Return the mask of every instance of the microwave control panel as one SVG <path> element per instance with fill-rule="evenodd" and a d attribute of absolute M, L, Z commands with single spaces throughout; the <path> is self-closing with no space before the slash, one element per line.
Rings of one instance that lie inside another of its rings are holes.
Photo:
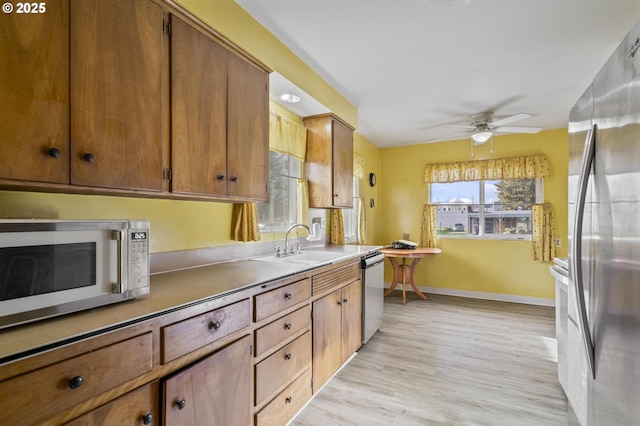
<path fill-rule="evenodd" d="M 141 288 L 149 286 L 149 233 L 148 229 L 129 229 L 128 247 L 129 289 Z"/>

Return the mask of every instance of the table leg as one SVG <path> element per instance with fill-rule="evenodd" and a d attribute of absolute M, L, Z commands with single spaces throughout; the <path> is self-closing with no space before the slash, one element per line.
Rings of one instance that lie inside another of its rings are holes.
<path fill-rule="evenodd" d="M 409 267 L 406 263 L 406 258 L 402 258 L 402 294 L 403 304 L 406 304 L 406 283 L 407 285 L 406 279 L 407 273 L 406 275 L 407 270 Z M 410 276 L 411 278 L 411 273 Z"/>
<path fill-rule="evenodd" d="M 396 287 L 398 283 L 399 272 L 398 269 L 398 264 L 395 258 L 390 257 L 387 259 L 389 259 L 392 265 L 393 269 L 393 279 L 391 285 L 388 290 L 384 293 L 384 297 L 389 295 L 393 292 Z"/>
<path fill-rule="evenodd" d="M 415 270 L 418 263 L 421 259 L 422 258 L 414 258 L 414 259 L 410 267 L 410 283 L 414 291 L 418 296 L 424 300 L 428 300 L 427 299 L 426 295 L 423 294 L 416 284 L 415 279 Z"/>

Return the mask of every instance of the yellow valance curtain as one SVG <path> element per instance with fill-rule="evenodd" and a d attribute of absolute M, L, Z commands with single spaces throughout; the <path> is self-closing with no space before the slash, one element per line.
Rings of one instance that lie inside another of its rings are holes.
<path fill-rule="evenodd" d="M 437 205 L 425 204 L 423 208 L 423 215 L 421 227 L 421 235 L 420 246 L 425 247 L 436 247 L 437 239 L 437 231 L 436 227 L 437 217 Z"/>
<path fill-rule="evenodd" d="M 293 121 L 271 110 L 269 125 L 269 149 L 278 153 L 293 156 L 301 161 L 305 161 L 306 148 L 307 130 L 304 126 Z"/>
<path fill-rule="evenodd" d="M 359 154 L 354 152 L 353 157 L 353 173 L 355 178 L 361 179 L 365 179 L 365 172 L 366 164 L 365 157 Z"/>
<path fill-rule="evenodd" d="M 257 208 L 255 203 L 242 203 L 240 204 L 234 204 L 232 211 L 232 232 L 231 239 L 237 241 L 259 241 L 261 238 L 259 227 Z"/>
<path fill-rule="evenodd" d="M 344 224 L 343 213 L 341 209 L 329 209 L 330 213 L 330 244 L 343 245 L 345 244 L 345 239 Z"/>
<path fill-rule="evenodd" d="M 533 258 L 537 261 L 552 261 L 556 256 L 555 237 L 555 231 L 553 217 L 552 207 L 550 203 L 536 204 L 532 206 L 532 230 Z"/>
<path fill-rule="evenodd" d="M 425 183 L 442 183 L 464 181 L 470 181 L 500 179 L 530 179 L 543 178 L 549 176 L 549 166 L 545 155 L 535 155 L 531 156 L 527 156 L 470 161 L 443 163 L 425 164 L 424 179 Z"/>

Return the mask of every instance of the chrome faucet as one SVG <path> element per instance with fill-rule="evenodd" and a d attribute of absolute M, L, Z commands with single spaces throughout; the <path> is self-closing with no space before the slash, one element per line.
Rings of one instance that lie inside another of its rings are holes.
<path fill-rule="evenodd" d="M 284 249 L 284 253 L 285 257 L 288 254 L 292 254 L 294 253 L 289 253 L 288 248 L 288 243 L 289 233 L 294 229 L 298 227 L 302 227 L 306 229 L 308 232 L 310 236 L 312 233 L 310 229 L 307 225 L 303 224 L 294 224 L 287 230 L 285 238 Z"/>

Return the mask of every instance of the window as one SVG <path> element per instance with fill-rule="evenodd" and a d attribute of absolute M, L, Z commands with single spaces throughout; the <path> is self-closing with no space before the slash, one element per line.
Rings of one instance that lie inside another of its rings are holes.
<path fill-rule="evenodd" d="M 345 243 L 359 242 L 359 238 L 358 234 L 359 230 L 359 218 L 360 214 L 359 207 L 359 179 L 355 176 L 353 179 L 353 208 L 349 209 L 342 209 L 343 213 L 344 228 L 345 234 Z"/>
<path fill-rule="evenodd" d="M 260 231 L 265 233 L 274 232 L 283 232 L 287 230 L 289 226 L 299 222 L 297 217 L 298 205 L 298 181 L 301 176 L 302 162 L 291 156 L 269 151 L 269 202 L 257 204 Z"/>
<path fill-rule="evenodd" d="M 520 179 L 518 180 L 496 180 L 444 183 L 434 183 L 430 184 L 431 204 L 438 204 L 438 209 L 436 227 L 438 235 L 459 236 L 475 236 L 489 238 L 522 239 L 530 239 L 532 230 L 531 215 L 532 205 L 538 202 L 542 202 L 542 179 Z"/>

